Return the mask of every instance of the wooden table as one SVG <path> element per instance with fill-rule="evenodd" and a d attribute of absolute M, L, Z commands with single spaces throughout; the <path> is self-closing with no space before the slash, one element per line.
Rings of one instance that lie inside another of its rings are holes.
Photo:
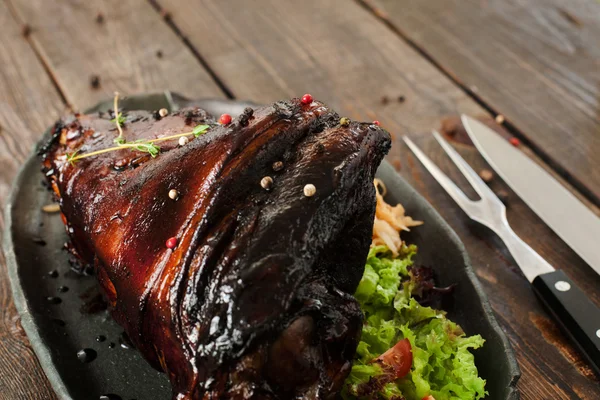
<path fill-rule="evenodd" d="M 4 203 L 17 169 L 45 128 L 69 109 L 80 110 L 112 95 L 115 90 L 128 94 L 169 89 L 192 98 L 208 97 L 246 99 L 265 103 L 309 92 L 350 118 L 379 121 L 394 134 L 394 146 L 388 158 L 408 181 L 418 189 L 456 230 L 467 248 L 499 320 L 513 344 L 523 373 L 519 385 L 523 399 L 600 399 L 600 382 L 540 307 L 523 276 L 496 236 L 468 219 L 400 142 L 401 135 L 409 135 L 472 196 L 472 192 L 430 136 L 431 129 L 442 129 L 465 158 L 478 170 L 487 166 L 462 133 L 456 117 L 464 112 L 487 121 L 505 134 L 521 139 L 521 149 L 562 181 L 597 214 L 600 204 L 600 3 L 595 0 L 355 0 L 253 0 L 251 8 L 232 0 L 0 0 L 0 195 Z M 4 262 L 0 268 L 0 399 L 56 399 L 23 332 L 11 296 Z M 564 268 L 596 303 L 600 304 L 600 278 L 544 224 L 497 177 L 490 186 L 507 194 L 509 220 L 517 233 L 551 263 Z"/>

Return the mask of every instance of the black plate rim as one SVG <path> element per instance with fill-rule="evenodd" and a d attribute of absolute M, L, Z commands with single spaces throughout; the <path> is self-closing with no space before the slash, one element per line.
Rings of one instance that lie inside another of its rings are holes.
<path fill-rule="evenodd" d="M 508 388 L 507 400 L 518 400 L 521 396 L 516 386 L 521 376 L 520 368 L 513 348 L 506 334 L 498 322 L 494 311 L 482 285 L 475 272 L 464 244 L 458 235 L 432 205 L 418 192 L 399 175 L 391 164 L 384 160 L 378 170 L 388 170 L 388 173 L 395 173 L 407 186 L 406 191 L 429 207 L 431 212 L 442 222 L 438 226 L 443 229 L 444 233 L 448 235 L 457 247 L 464 262 L 464 270 L 474 288 L 481 305 L 491 327 L 494 332 L 499 339 L 507 357 L 511 379 Z"/>
<path fill-rule="evenodd" d="M 30 308 L 21 283 L 18 271 L 19 267 L 17 262 L 12 234 L 13 226 L 12 209 L 17 200 L 21 187 L 20 183 L 26 170 L 26 165 L 38 158 L 36 148 L 48 137 L 49 128 L 42 136 L 39 142 L 34 145 L 31 153 L 23 162 L 11 186 L 11 191 L 5 206 L 4 214 L 5 222 L 2 242 L 14 304 L 21 319 L 21 324 L 38 359 L 41 366 L 58 398 L 62 400 L 72 400 L 66 385 L 54 364 L 49 349 L 41 338 L 37 325 L 31 314 Z M 130 96 L 130 98 L 143 98 L 151 96 L 163 97 L 173 110 L 179 108 L 173 97 L 183 98 L 167 90 L 161 93 Z M 97 105 L 87 109 L 85 113 L 93 112 Z"/>
<path fill-rule="evenodd" d="M 42 368 L 59 399 L 71 400 L 66 386 L 62 378 L 55 367 L 52 361 L 49 349 L 44 343 L 38 331 L 37 325 L 31 314 L 29 304 L 26 298 L 18 271 L 18 264 L 16 259 L 15 248 L 12 237 L 12 208 L 16 201 L 20 191 L 20 187 L 19 183 L 22 179 L 27 165 L 37 156 L 35 151 L 26 159 L 20 168 L 12 184 L 11 192 L 4 211 L 5 227 L 3 234 L 3 247 L 14 304 L 18 312 L 21 319 L 21 325 L 27 335 L 29 342 L 37 357 Z"/>
<path fill-rule="evenodd" d="M 17 262 L 12 234 L 13 227 L 12 208 L 18 198 L 26 166 L 37 158 L 35 148 L 22 164 L 12 184 L 10 194 L 6 203 L 4 212 L 5 224 L 2 242 L 14 304 L 21 318 L 21 324 L 29 339 L 31 346 L 39 360 L 41 366 L 59 399 L 72 400 L 67 387 L 52 360 L 49 349 L 45 344 L 40 335 L 38 326 L 31 314 L 30 308 L 22 286 L 18 271 L 19 267 Z M 460 252 L 464 263 L 465 272 L 471 282 L 492 329 L 501 342 L 507 357 L 511 379 L 509 384 L 506 400 L 515 400 L 519 398 L 519 392 L 516 386 L 521 374 L 514 351 L 505 333 L 499 325 L 487 296 L 481 283 L 476 275 L 465 247 L 457 234 L 439 214 L 436 209 L 399 175 L 389 163 L 384 160 L 380 168 L 390 174 L 396 174 L 406 185 L 410 193 L 420 202 L 425 203 L 441 222 L 440 227 L 452 240 Z M 130 99 L 142 99 L 150 97 L 162 98 L 174 110 L 180 108 L 179 104 L 189 101 L 184 97 L 169 91 L 131 96 Z M 250 105 L 253 103 L 230 100 L 233 103 Z M 93 112 L 97 106 L 87 108 L 86 113 Z M 47 136 L 47 130 L 41 141 Z"/>

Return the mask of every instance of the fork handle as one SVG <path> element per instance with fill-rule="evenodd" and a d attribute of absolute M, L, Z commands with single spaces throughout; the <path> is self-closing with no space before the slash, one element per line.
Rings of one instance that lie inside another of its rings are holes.
<path fill-rule="evenodd" d="M 560 325 L 562 329 L 578 347 L 582 354 L 586 357 L 596 373 L 600 376 L 600 310 L 568 276 L 563 271 L 557 270 L 556 271 L 539 275 L 532 282 L 533 288 L 540 300 Z"/>

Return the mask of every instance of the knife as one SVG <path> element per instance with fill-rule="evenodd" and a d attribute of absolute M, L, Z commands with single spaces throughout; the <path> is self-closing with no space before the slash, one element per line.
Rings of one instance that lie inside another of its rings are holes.
<path fill-rule="evenodd" d="M 463 114 L 462 121 L 468 134 L 478 150 L 497 173 L 511 188 L 540 218 L 595 271 L 600 275 L 600 219 L 563 186 L 547 172 L 495 132 L 480 122 Z"/>
<path fill-rule="evenodd" d="M 442 137 L 439 133 L 434 132 L 435 138 L 479 195 L 481 199 L 476 201 L 469 199 L 409 138 L 403 137 L 404 141 L 426 168 L 469 217 L 493 230 L 503 241 L 527 279 L 531 284 L 536 295 L 565 332 L 588 360 L 596 373 L 600 375 L 600 310 L 570 278 L 563 272 L 554 268 L 533 249 L 516 235 L 508 223 L 505 206 L 469 165 Z"/>

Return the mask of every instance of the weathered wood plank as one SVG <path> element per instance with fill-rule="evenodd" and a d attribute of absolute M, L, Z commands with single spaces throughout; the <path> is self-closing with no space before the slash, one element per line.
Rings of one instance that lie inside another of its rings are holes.
<path fill-rule="evenodd" d="M 0 1 L 0 169 L 0 204 L 5 205 L 14 175 L 46 126 L 58 117 L 64 107 L 59 95 L 23 34 L 22 28 L 15 20 L 4 2 Z M 3 254 L 0 252 L 0 372 L 0 397 L 4 399 L 55 399 L 55 395 L 39 365 L 21 325 L 13 303 Z M 3 217 L 0 216 L 0 232 L 3 231 Z"/>
<path fill-rule="evenodd" d="M 373 7 L 379 16 L 393 25 L 404 36 L 429 55 L 447 72 L 515 126 L 547 160 L 572 181 L 600 206 L 600 163 L 596 157 L 600 152 L 600 2 L 593 0 L 577 0 L 571 1 L 549 0 L 452 0 L 448 1 L 428 0 L 362 0 Z"/>
<path fill-rule="evenodd" d="M 156 0 L 158 6 L 171 13 L 175 25 L 199 52 L 224 83 L 237 97 L 266 102 L 309 92 L 351 118 L 378 119 L 396 135 L 410 133 L 454 179 L 464 182 L 437 145 L 427 134 L 430 129 L 439 127 L 442 120 L 462 112 L 485 117 L 486 113 L 447 78 L 372 15 L 354 2 L 339 0 L 324 2 L 309 0 L 301 2 L 256 1 L 241 14 L 233 0 Z M 502 323 L 516 348 L 523 371 L 521 390 L 525 399 L 554 398 L 594 398 L 600 395 L 597 383 L 565 339 L 553 330 L 553 324 L 545 322 L 546 315 L 499 241 L 492 233 L 469 221 L 396 137 L 389 160 L 396 165 L 403 164 L 401 172 L 441 213 L 456 230 L 468 249 Z M 569 273 L 599 303 L 596 288 L 600 279 L 563 243 L 501 182 L 494 182 L 494 187 L 509 192 L 510 208 L 509 215 L 516 231 L 553 264 L 570 266 Z M 457 144 L 459 149 L 476 168 L 483 168 L 484 162 L 472 146 Z M 405 97 L 404 103 L 395 100 L 401 95 Z"/>
<path fill-rule="evenodd" d="M 210 64 L 238 96 L 261 101 L 269 101 L 310 91 L 354 118 L 380 118 L 384 124 L 396 132 L 422 132 L 436 126 L 442 117 L 460 112 L 483 114 L 482 110 L 394 36 L 351 3 L 333 2 L 331 7 L 325 4 L 317 16 L 313 12 L 320 3 L 315 1 L 282 5 L 264 2 L 266 6 L 233 18 L 230 14 L 237 6 L 230 1 L 185 5 L 184 9 L 168 5 L 178 26 L 184 18 L 194 30 L 200 25 L 210 23 L 202 36 L 182 28 Z M 583 398 L 595 398 L 599 395 L 593 380 L 580 374 L 577 368 L 585 369 L 580 359 L 544 319 L 545 314 L 540 309 L 522 277 L 511 269 L 506 253 L 497 249 L 498 241 L 491 233 L 468 222 L 406 150 L 397 143 L 390 160 L 398 162 L 400 156 L 405 165 L 402 172 L 442 213 L 457 230 L 470 251 L 478 272 L 487 288 L 494 306 L 518 351 L 524 376 L 520 386 L 525 398 L 573 398 L 576 394 Z M 509 213 L 517 231 L 553 263 L 572 265 L 575 280 L 591 293 L 599 281 L 567 247 L 542 225 L 511 192 Z M 100 78 L 104 92 L 97 97 L 107 97 L 116 88 L 127 93 L 143 90 L 144 86 L 133 86 L 119 68 L 108 68 L 116 77 Z M 81 108 L 97 99 L 83 90 L 71 90 L 66 97 Z M 446 170 L 450 169 L 448 162 L 430 140 L 418 137 L 419 142 Z M 469 161 L 480 167 L 484 164 L 470 147 L 458 145 Z M 137 54 L 133 64 L 140 66 L 139 57 L 149 63 L 155 63 L 145 53 Z M 194 87 L 183 93 L 195 97 L 207 95 Z M 71 75 L 63 69 L 62 77 L 81 76 L 81 67 L 76 67 Z M 79 85 L 87 85 L 89 71 L 85 69 Z M 55 41 L 53 28 L 45 28 L 44 35 Z M 61 86 L 75 87 L 69 79 L 58 80 Z M 403 104 L 393 101 L 399 93 L 407 97 Z M 380 100 L 385 94 L 392 100 L 384 105 Z M 65 62 L 63 58 L 55 58 L 51 66 Z M 104 88 L 105 82 L 114 82 L 115 87 Z M 240 28 L 239 19 L 250 18 Z M 195 19 L 181 15 L 194 12 Z M 35 42 L 43 55 L 42 42 Z M 283 16 L 275 25 L 273 17 Z M 207 53 L 200 44 L 215 52 Z M 124 22 L 121 29 L 131 29 Z M 271 7 L 276 7 L 276 14 L 272 14 Z M 221 18 L 210 17 L 216 12 Z M 59 15 L 74 15 L 69 11 Z M 169 75 L 167 79 L 180 79 Z"/>
<path fill-rule="evenodd" d="M 60 2 L 8 0 L 0 2 L 0 89 L 3 98 L 0 104 L 0 159 L 4 168 L 0 174 L 0 197 L 4 201 L 18 167 L 40 136 L 42 131 L 63 113 L 64 109 L 61 99 L 27 41 L 21 35 L 21 26 L 13 20 L 12 13 L 24 24 L 32 27 L 29 38 L 69 103 L 76 109 L 82 109 L 108 97 L 117 89 L 124 94 L 171 89 L 193 97 L 223 97 L 223 93 L 198 61 L 149 4 L 143 0 L 122 2 L 116 1 L 93 2 L 73 1 Z M 0 271 L 0 297 L 1 301 L 0 346 L 0 397 L 10 399 L 55 399 L 54 395 L 20 327 L 10 292 L 3 259 Z M 97 89 L 91 86 L 91 76 L 99 76 L 100 84 Z"/>
<path fill-rule="evenodd" d="M 561 334 L 540 305 L 500 240 L 493 232 L 468 219 L 407 148 L 395 149 L 400 152 L 403 163 L 401 174 L 427 198 L 457 232 L 467 248 L 476 271 L 487 292 L 496 313 L 515 349 L 523 373 L 518 386 L 523 399 L 594 399 L 600 396 L 600 389 L 597 378 L 567 339 Z M 497 192 L 504 192 L 507 196 L 508 218 L 515 231 L 548 261 L 567 270 L 593 299 L 596 304 L 600 304 L 600 297 L 597 288 L 600 283 L 600 277 L 578 257 L 497 177 L 490 185 Z M 453 180 L 463 183 L 459 186 L 472 197 L 476 196 L 433 138 L 414 135 L 413 139 Z M 470 143 L 465 144 L 460 140 L 454 140 L 455 147 L 476 171 L 490 168 Z M 599 209 L 592 206 L 597 214 Z"/>
<path fill-rule="evenodd" d="M 111 97 L 115 89 L 126 95 L 144 92 L 155 92 L 169 89 L 191 97 L 223 97 L 223 93 L 201 64 L 147 1 L 143 0 L 88 2 L 84 0 L 47 1 L 43 0 L 8 0 L 22 20 L 32 27 L 32 41 L 69 102 L 79 110 Z M 93 88 L 91 81 L 95 75 L 99 78 L 99 88 Z"/>
<path fill-rule="evenodd" d="M 353 118 L 368 120 L 378 119 L 393 132 L 400 133 L 431 130 L 441 115 L 454 114 L 459 110 L 476 114 L 483 110 L 466 97 L 446 78 L 382 24 L 354 3 L 343 0 L 321 2 L 315 1 L 301 2 L 261 1 L 241 12 L 233 12 L 239 6 L 235 1 L 193 0 L 156 0 L 172 17 L 173 21 L 237 98 L 265 102 L 301 95 L 308 91 L 343 114 Z M 402 95 L 406 100 L 402 103 L 396 100 Z"/>

